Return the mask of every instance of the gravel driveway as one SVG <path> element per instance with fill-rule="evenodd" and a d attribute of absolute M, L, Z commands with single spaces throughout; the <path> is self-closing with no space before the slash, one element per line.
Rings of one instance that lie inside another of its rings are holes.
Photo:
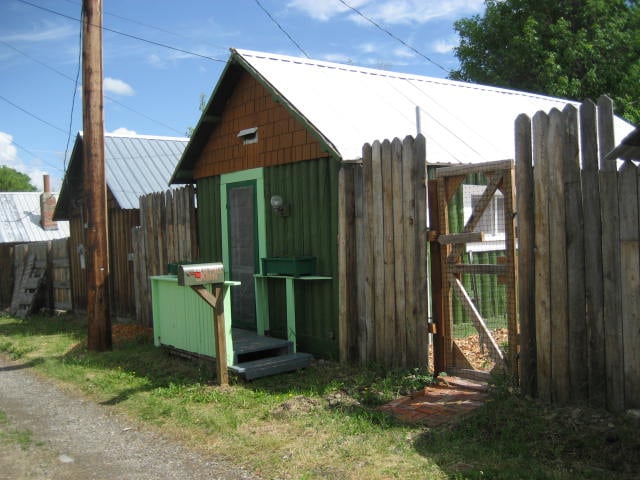
<path fill-rule="evenodd" d="M 28 367 L 8 360 L 0 355 L 0 410 L 7 415 L 7 423 L 0 425 L 0 431 L 31 431 L 31 441 L 26 449 L 11 441 L 3 441 L 0 434 L 0 479 L 55 479 L 76 480 L 99 479 L 155 480 L 164 479 L 217 479 L 226 480 L 257 479 L 257 477 L 220 459 L 205 457 L 142 427 L 90 401 L 70 395 L 54 385 L 35 376 Z"/>

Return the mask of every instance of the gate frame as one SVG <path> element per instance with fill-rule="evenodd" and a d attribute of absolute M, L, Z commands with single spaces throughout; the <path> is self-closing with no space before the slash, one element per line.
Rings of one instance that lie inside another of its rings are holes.
<path fill-rule="evenodd" d="M 486 273 L 500 273 L 504 281 L 507 299 L 507 322 L 509 346 L 506 359 L 506 372 L 513 377 L 518 376 L 518 310 L 516 290 L 517 282 L 515 202 L 515 164 L 512 159 L 476 165 L 461 165 L 436 169 L 435 180 L 429 180 L 429 204 L 430 226 L 429 239 L 431 251 L 431 285 L 432 313 L 435 325 L 434 348 L 434 370 L 437 375 L 441 372 L 474 374 L 478 371 L 462 371 L 459 364 L 465 357 L 455 344 L 453 333 L 452 299 L 454 288 L 464 297 L 465 292 L 459 279 L 462 274 L 469 272 L 482 273 L 483 267 L 459 263 L 465 243 L 481 240 L 482 234 L 473 231 L 479 219 L 497 190 L 502 192 L 504 199 L 505 241 L 505 259 L 503 263 L 484 267 Z M 461 233 L 449 233 L 449 202 L 468 175 L 482 172 L 489 180 L 482 200 L 475 208 Z M 472 311 L 472 316 L 476 316 L 476 329 L 482 330 L 483 322 L 480 315 Z M 471 303 L 468 308 L 475 309 Z M 489 344 L 491 339 L 486 339 Z"/>

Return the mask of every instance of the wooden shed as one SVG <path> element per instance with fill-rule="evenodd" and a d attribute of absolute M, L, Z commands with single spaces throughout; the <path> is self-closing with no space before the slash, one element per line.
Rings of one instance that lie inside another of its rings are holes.
<path fill-rule="evenodd" d="M 270 335 L 290 338 L 291 316 L 295 317 L 295 338 L 298 349 L 324 357 L 350 359 L 359 354 L 341 338 L 359 321 L 341 301 L 359 290 L 355 282 L 371 282 L 341 270 L 339 257 L 342 252 L 340 218 L 340 173 L 361 164 L 365 144 L 422 133 L 426 139 L 426 160 L 430 167 L 473 164 L 514 158 L 514 120 L 520 113 L 565 106 L 567 100 L 484 86 L 273 54 L 234 49 L 173 175 L 170 183 L 197 183 L 197 191 L 200 255 L 207 261 L 222 261 L 227 268 L 228 280 L 242 281 L 242 286 L 232 290 L 233 327 L 260 330 L 266 322 Z M 313 257 L 316 264 L 308 276 L 276 275 L 279 269 L 265 270 L 263 262 L 294 262 Z M 420 341 L 426 342 L 427 309 L 416 311 Z M 424 204 L 426 172 L 421 167 L 414 172 L 422 186 L 420 205 Z M 374 252 L 376 262 L 391 264 L 395 261 L 382 251 Z M 394 342 L 394 329 L 379 335 L 378 341 Z M 403 358 L 389 363 L 423 365 L 426 359 L 408 362 Z M 426 221 L 419 224 L 426 249 Z M 357 331 L 348 342 L 358 342 Z"/>
<path fill-rule="evenodd" d="M 168 187 L 168 181 L 187 143 L 187 138 L 134 135 L 120 135 L 105 133 L 105 168 L 106 172 L 110 265 L 110 295 L 112 316 L 130 320 L 136 318 L 133 269 L 132 228 L 140 225 L 139 210 L 139 197 L 154 192 L 164 192 Z M 69 164 L 64 178 L 54 216 L 56 220 L 68 220 L 70 224 L 70 244 L 74 310 L 85 311 L 87 304 L 84 241 L 85 206 L 83 200 L 83 138 L 80 132 L 76 138 Z"/>
<path fill-rule="evenodd" d="M 58 193 L 50 191 L 49 175 L 44 175 L 44 192 L 0 192 L 0 308 L 4 309 L 12 304 L 15 313 L 21 300 L 16 297 L 26 263 L 30 264 L 27 277 L 38 264 L 38 273 L 34 276 L 37 281 L 43 280 L 48 270 L 52 278 L 51 266 L 49 261 L 52 242 L 59 242 L 60 252 L 63 262 L 67 258 L 66 240 L 69 236 L 69 223 L 65 221 L 54 222 L 52 218 Z M 53 302 L 54 298 L 52 282 L 48 282 L 48 286 L 45 303 L 48 308 L 54 308 Z M 66 307 L 67 302 L 62 302 L 61 309 Z M 68 281 L 64 288 L 69 288 Z"/>

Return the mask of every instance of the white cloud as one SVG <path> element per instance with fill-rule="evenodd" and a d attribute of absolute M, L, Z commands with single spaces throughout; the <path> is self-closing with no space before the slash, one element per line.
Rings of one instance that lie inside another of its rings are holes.
<path fill-rule="evenodd" d="M 317 20 L 323 21 L 327 21 L 337 15 L 350 11 L 351 10 L 338 0 L 292 0 L 286 6 L 300 11 Z M 358 8 L 370 2 L 366 0 L 350 0 L 346 2 L 354 8 Z"/>
<path fill-rule="evenodd" d="M 393 53 L 396 57 L 401 58 L 407 59 L 410 58 L 414 58 L 416 55 L 413 51 L 406 47 L 399 47 L 394 50 Z"/>
<path fill-rule="evenodd" d="M 30 183 L 42 191 L 43 185 L 43 176 L 46 172 L 35 167 L 30 167 L 24 164 L 22 160 L 19 158 L 16 146 L 13 143 L 13 136 L 8 133 L 0 131 L 0 165 L 6 166 L 24 174 L 30 177 Z"/>
<path fill-rule="evenodd" d="M 166 64 L 159 55 L 155 54 L 152 54 L 147 57 L 147 63 L 156 68 L 165 68 Z"/>
<path fill-rule="evenodd" d="M 0 164 L 8 166 L 15 168 L 13 165 L 17 162 L 17 151 L 16 147 L 12 144 L 13 140 L 12 135 L 4 132 L 0 132 Z"/>
<path fill-rule="evenodd" d="M 346 0 L 347 4 L 359 10 L 366 16 L 377 22 L 387 25 L 399 24 L 426 23 L 432 20 L 444 17 L 448 18 L 481 12 L 484 7 L 484 0 L 350 0 Z M 288 3 L 288 7 L 298 10 L 316 20 L 327 21 L 336 16 L 347 13 L 352 21 L 359 24 L 369 24 L 366 20 L 351 10 L 338 0 L 293 0 Z"/>
<path fill-rule="evenodd" d="M 78 31 L 69 25 L 59 25 L 45 24 L 44 26 L 40 26 L 29 32 L 16 33 L 12 33 L 0 36 L 0 40 L 7 42 L 49 42 L 66 38 L 72 36 L 78 36 Z"/>
<path fill-rule="evenodd" d="M 134 95 L 134 91 L 132 87 L 128 84 L 122 80 L 116 79 L 109 77 L 105 77 L 103 83 L 103 87 L 104 91 L 114 94 L 129 96 Z"/>
<path fill-rule="evenodd" d="M 459 45 L 456 39 L 445 40 L 443 39 L 439 39 L 432 43 L 431 49 L 435 52 L 442 54 L 447 54 L 452 52 L 453 48 Z"/>
<path fill-rule="evenodd" d="M 347 55 L 339 53 L 328 53 L 330 54 L 326 54 L 322 55 L 322 59 L 329 62 L 339 63 L 346 64 L 351 64 L 353 63 L 353 59 Z"/>
<path fill-rule="evenodd" d="M 111 134 L 121 136 L 133 136 L 137 135 L 137 131 L 130 130 L 124 127 L 120 127 L 110 132 Z"/>

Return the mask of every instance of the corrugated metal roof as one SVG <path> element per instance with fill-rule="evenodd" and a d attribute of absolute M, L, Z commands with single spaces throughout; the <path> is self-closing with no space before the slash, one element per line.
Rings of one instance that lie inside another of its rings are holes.
<path fill-rule="evenodd" d="M 107 185 L 121 209 L 139 209 L 139 196 L 157 192 L 165 192 L 169 187 L 169 180 L 189 140 L 188 138 L 138 135 L 121 135 L 105 133 L 105 172 Z M 62 185 L 59 199 L 54 218 L 70 218 L 73 204 L 82 197 L 83 185 L 83 157 L 82 134 L 81 131 L 76 137 L 71 158 Z"/>
<path fill-rule="evenodd" d="M 418 119 L 426 139 L 428 162 L 445 164 L 475 163 L 514 158 L 514 121 L 522 113 L 532 116 L 539 111 L 547 112 L 554 108 L 563 109 L 569 102 L 578 107 L 576 102 L 518 91 L 429 77 L 412 75 L 246 50 L 232 50 L 232 60 L 237 60 L 264 82 L 284 102 L 318 132 L 343 160 L 360 159 L 363 144 L 379 140 L 416 134 Z M 633 126 L 616 117 L 615 125 L 617 142 L 632 130 Z"/>
<path fill-rule="evenodd" d="M 0 192 L 0 244 L 7 243 L 26 243 L 52 240 L 69 237 L 69 223 L 65 221 L 58 221 L 58 230 L 44 230 L 40 224 L 41 217 L 40 198 L 41 192 Z"/>
<path fill-rule="evenodd" d="M 109 134 L 105 134 L 105 151 L 106 179 L 109 189 L 123 209 L 139 209 L 139 197 L 149 193 L 167 191 L 169 180 L 188 142 L 189 138 L 142 136 L 124 136 Z"/>

